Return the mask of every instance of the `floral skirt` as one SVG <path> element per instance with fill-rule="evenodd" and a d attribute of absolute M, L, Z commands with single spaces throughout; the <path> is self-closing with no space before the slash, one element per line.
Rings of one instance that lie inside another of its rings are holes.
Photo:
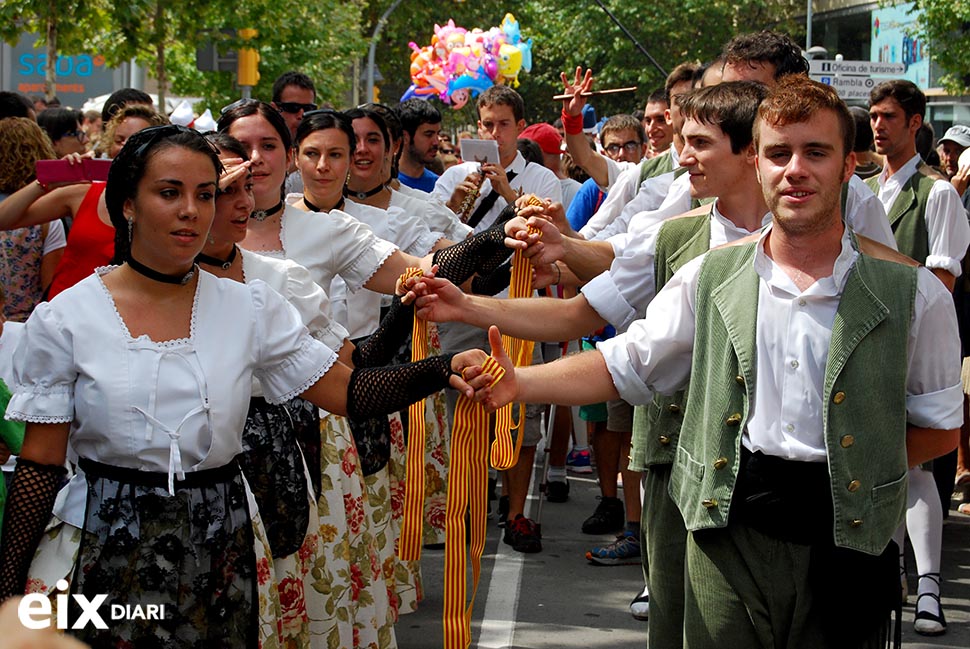
<path fill-rule="evenodd" d="M 273 570 L 258 518 L 251 518 L 252 501 L 245 482 L 236 464 L 186 474 L 186 480 L 176 482 L 175 496 L 168 495 L 165 475 L 113 467 L 82 459 L 80 463 L 87 476 L 87 503 L 84 532 L 55 519 L 41 541 L 31 569 L 28 591 L 56 594 L 52 588 L 58 579 L 68 579 L 72 594 L 83 594 L 90 600 L 103 593 L 108 596 L 99 609 L 109 628 L 101 630 L 90 624 L 73 633 L 93 647 L 167 647 L 188 648 L 277 647 L 278 600 L 270 576 Z M 128 613 L 121 619 L 114 619 L 112 604 L 149 610 L 148 606 L 165 605 L 159 620 Z M 76 620 L 80 610 L 71 610 L 69 619 Z"/>
<path fill-rule="evenodd" d="M 310 627 L 315 647 L 317 638 L 323 638 L 325 647 L 357 647 L 392 649 L 397 646 L 393 626 L 394 615 L 391 610 L 381 562 L 381 544 L 388 544 L 393 551 L 394 540 L 380 537 L 371 526 L 363 477 L 349 424 L 345 418 L 331 414 L 321 418 L 320 429 L 321 448 L 319 469 L 321 488 L 317 505 L 319 528 L 316 563 L 311 567 L 306 596 L 324 598 L 326 617 L 310 619 Z"/>

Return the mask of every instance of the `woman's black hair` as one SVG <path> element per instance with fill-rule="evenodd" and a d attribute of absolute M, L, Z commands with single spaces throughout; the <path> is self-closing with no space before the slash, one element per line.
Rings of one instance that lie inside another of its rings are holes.
<path fill-rule="evenodd" d="M 199 132 L 183 126 L 168 124 L 144 129 L 131 135 L 111 165 L 104 196 L 111 222 L 115 229 L 115 251 L 112 263 L 119 264 L 127 260 L 130 254 L 129 224 L 124 214 L 124 205 L 127 200 L 135 197 L 140 180 L 144 177 L 150 158 L 158 152 L 167 148 L 178 147 L 207 155 L 212 159 L 216 180 L 223 169 L 216 150 Z"/>
<path fill-rule="evenodd" d="M 220 132 L 212 131 L 204 134 L 206 139 L 218 149 L 223 152 L 231 153 L 246 161 L 250 160 L 250 156 L 245 146 L 239 140 L 225 132 Z"/>
<path fill-rule="evenodd" d="M 248 100 L 242 100 L 230 105 L 220 116 L 217 125 L 217 131 L 222 132 L 227 132 L 232 124 L 239 119 L 253 115 L 260 115 L 266 119 L 278 133 L 285 149 L 289 150 L 294 143 L 288 126 L 279 111 L 268 103 L 253 99 Z"/>
<path fill-rule="evenodd" d="M 66 108 L 49 108 L 37 114 L 37 123 L 46 131 L 52 142 L 62 138 L 65 134 L 75 132 L 80 130 L 80 124 L 83 119 L 83 115 L 78 111 Z"/>
<path fill-rule="evenodd" d="M 314 132 L 330 129 L 340 129 L 347 135 L 351 153 L 356 147 L 356 138 L 353 128 L 352 121 L 345 113 L 329 109 L 322 109 L 305 113 L 296 131 L 295 145 L 298 149 L 304 139 Z"/>
<path fill-rule="evenodd" d="M 386 149 L 390 151 L 391 146 L 389 130 L 385 119 L 379 112 L 359 107 L 346 111 L 346 115 L 352 122 L 357 119 L 368 118 L 372 120 L 378 127 L 383 137 Z"/>

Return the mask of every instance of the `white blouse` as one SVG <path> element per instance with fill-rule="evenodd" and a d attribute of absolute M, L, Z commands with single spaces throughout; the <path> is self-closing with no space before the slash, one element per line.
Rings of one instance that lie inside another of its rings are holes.
<path fill-rule="evenodd" d="M 110 465 L 169 474 L 169 493 L 174 493 L 174 478 L 188 472 L 227 465 L 242 450 L 241 437 L 249 404 L 253 377 L 259 378 L 266 399 L 277 404 L 299 395 L 324 375 L 338 358 L 335 352 L 309 335 L 296 310 L 260 280 L 246 285 L 201 271 L 194 298 L 189 338 L 157 342 L 144 335 L 132 338 L 101 278 L 113 268 L 103 268 L 34 311 L 14 358 L 16 389 L 6 412 L 7 419 L 44 423 L 72 422 L 68 457 L 84 457 Z M 55 511 L 60 518 L 76 524 L 84 502 L 84 479 L 79 470 L 58 502 L 74 514 L 69 518 Z"/>
<path fill-rule="evenodd" d="M 379 208 L 347 201 L 344 208 L 345 212 L 371 228 L 375 236 L 392 243 L 406 253 L 419 257 L 430 253 L 435 243 L 444 237 L 440 232 L 433 232 L 415 213 L 406 213 L 395 207 L 385 211 Z M 334 317 L 349 331 L 351 339 L 355 340 L 372 334 L 379 326 L 382 294 L 365 289 L 354 292 L 341 277 L 335 277 L 328 289 L 333 300 Z"/>

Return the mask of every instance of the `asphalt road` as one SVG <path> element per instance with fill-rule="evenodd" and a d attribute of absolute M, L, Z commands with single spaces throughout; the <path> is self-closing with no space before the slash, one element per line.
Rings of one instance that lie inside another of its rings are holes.
<path fill-rule="evenodd" d="M 530 555 L 518 554 L 501 542 L 501 530 L 490 519 L 482 565 L 482 578 L 473 612 L 472 649 L 642 649 L 648 645 L 646 623 L 635 620 L 628 612 L 628 605 L 643 583 L 639 566 L 594 567 L 583 557 L 590 547 L 610 541 L 612 537 L 582 535 L 579 525 L 595 508 L 599 491 L 592 476 L 570 476 L 570 501 L 560 504 L 542 503 L 543 552 Z M 962 649 L 970 648 L 970 518 L 953 511 L 944 528 L 942 603 L 948 624 L 948 634 L 930 639 L 913 633 L 914 595 L 904 609 L 903 646 L 909 649 L 939 648 Z M 417 612 L 402 617 L 395 628 L 400 649 L 437 649 L 443 646 L 441 617 L 443 584 L 444 550 L 423 550 L 422 563 L 425 598 Z M 910 590 L 915 591 L 916 581 L 915 564 L 910 553 L 908 562 Z M 535 518 L 538 490 L 535 484 L 528 506 Z"/>

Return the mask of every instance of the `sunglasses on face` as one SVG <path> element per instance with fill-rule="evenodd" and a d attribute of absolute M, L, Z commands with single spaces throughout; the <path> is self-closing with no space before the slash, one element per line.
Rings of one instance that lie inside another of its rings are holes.
<path fill-rule="evenodd" d="M 276 103 L 281 113 L 282 112 L 292 114 L 296 114 L 302 111 L 305 113 L 317 110 L 317 105 L 313 103 L 283 102 Z"/>

